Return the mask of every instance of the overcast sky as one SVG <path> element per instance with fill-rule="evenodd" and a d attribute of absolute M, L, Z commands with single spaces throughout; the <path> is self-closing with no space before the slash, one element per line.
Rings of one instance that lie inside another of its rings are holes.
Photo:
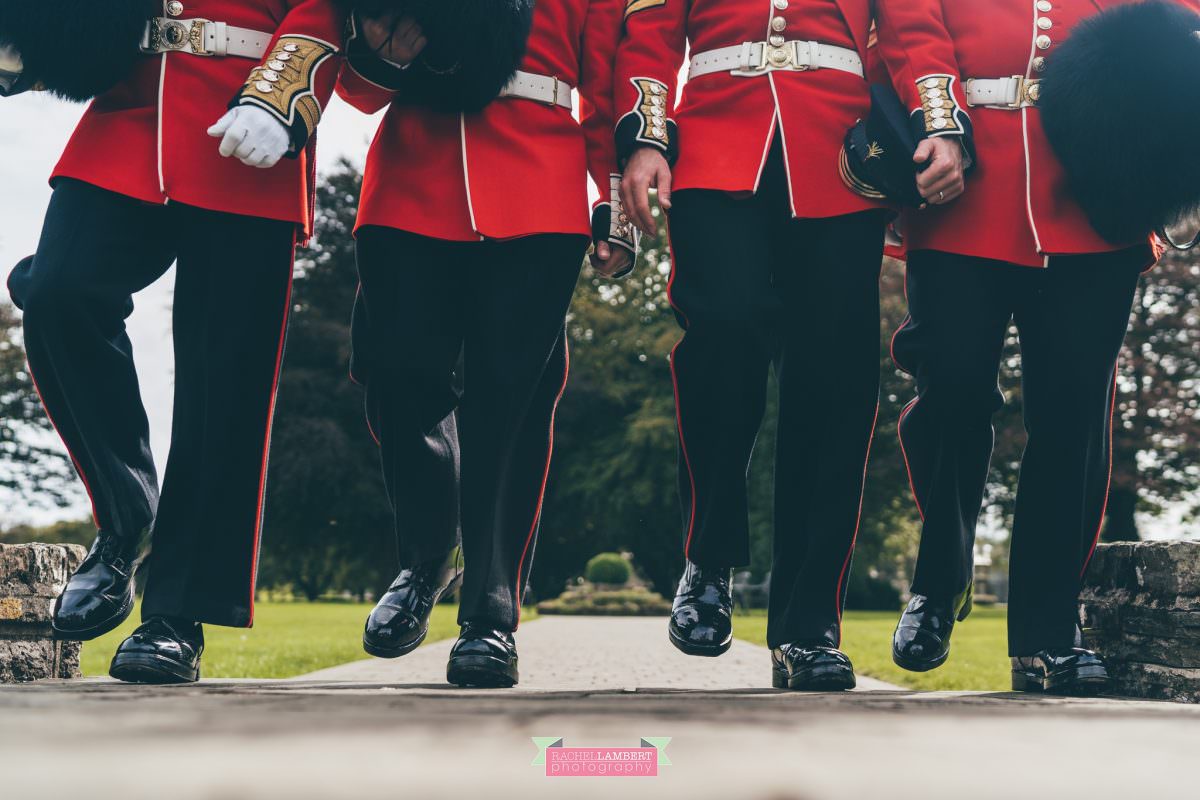
<path fill-rule="evenodd" d="M 16 262 L 35 251 L 50 191 L 46 181 L 85 107 L 67 104 L 36 93 L 0 100 L 0 275 L 4 280 Z M 141 379 L 141 389 L 151 423 L 152 445 L 161 475 L 169 446 L 173 383 L 173 362 L 170 339 L 170 306 L 174 271 L 135 298 L 137 308 L 128 323 Z M 344 155 L 361 165 L 379 118 L 365 116 L 335 99 L 329 108 L 321 128 L 319 161 L 322 168 L 327 168 Z M 82 518 L 90 513 L 85 496 L 73 507 L 55 512 L 15 507 L 10 498 L 0 497 L 0 527 L 22 521 L 41 523 L 59 518 Z M 8 302 L 7 292 L 0 292 L 3 302 Z"/>

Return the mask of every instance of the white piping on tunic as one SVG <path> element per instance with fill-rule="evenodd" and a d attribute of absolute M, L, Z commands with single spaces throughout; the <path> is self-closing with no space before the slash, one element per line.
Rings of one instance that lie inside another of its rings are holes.
<path fill-rule="evenodd" d="M 786 142 L 786 136 L 773 74 L 767 74 L 770 85 L 775 106 L 775 118 L 778 122 L 779 133 L 781 140 L 782 155 L 788 189 L 789 209 L 793 218 L 798 216 L 795 207 L 793 192 L 793 185 L 788 156 L 788 148 Z"/>
<path fill-rule="evenodd" d="M 465 123 L 465 114 L 460 112 L 460 137 L 463 167 L 464 183 L 469 216 L 472 229 L 479 237 L 481 242 L 486 238 L 480 234 L 476 221 L 471 193 L 470 180 L 467 153 L 467 143 Z"/>
<path fill-rule="evenodd" d="M 773 99 L 775 107 L 771 122 L 771 127 L 768 132 L 763 150 L 763 155 L 755 182 L 754 192 L 757 193 L 766 164 L 775 130 L 777 126 L 782 134 L 782 122 L 777 97 L 774 89 L 773 76 L 769 72 L 767 77 L 771 84 Z M 772 34 L 771 27 L 771 22 L 775 15 L 775 10 L 773 0 L 767 0 L 768 14 L 765 27 L 766 31 L 764 40 L 768 40 Z M 784 160 L 786 165 L 786 148 L 785 146 Z M 789 196 L 791 190 L 789 185 Z"/>
<path fill-rule="evenodd" d="M 773 114 L 770 127 L 766 136 L 759 168 L 757 172 L 753 192 L 757 194 L 773 140 L 776 126 L 782 131 L 782 123 L 778 111 L 778 106 Z"/>
<path fill-rule="evenodd" d="M 1043 250 L 1038 229 L 1034 216 L 1032 194 L 1032 162 L 1030 150 L 1028 107 L 1023 107 L 1020 111 L 1022 119 L 1022 130 L 1025 162 L 1026 206 L 1028 220 L 1038 253 L 1043 255 Z M 1032 38 L 1029 58 L 1025 75 L 1026 80 L 1030 78 L 1037 49 L 1036 41 L 1040 31 L 1037 26 L 1038 10 L 1035 2 L 1033 7 Z"/>
<path fill-rule="evenodd" d="M 157 97 L 157 169 L 160 192 L 163 196 L 163 204 L 170 202 L 166 192 L 164 172 L 163 145 L 163 105 L 165 78 L 167 62 L 167 53 L 163 52 L 162 56 Z"/>

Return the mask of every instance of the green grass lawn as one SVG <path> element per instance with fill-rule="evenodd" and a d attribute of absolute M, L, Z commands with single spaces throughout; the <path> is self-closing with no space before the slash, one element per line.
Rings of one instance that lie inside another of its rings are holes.
<path fill-rule="evenodd" d="M 901 612 L 847 612 L 843 620 L 843 648 L 854 663 L 857 673 L 918 690 L 958 690 L 1009 691 L 1011 687 L 1006 640 L 1006 610 L 1001 608 L 976 608 L 965 621 L 956 625 L 953 636 L 950 659 L 940 668 L 924 673 L 912 673 L 897 667 L 891 660 L 891 638 Z M 766 616 L 763 612 L 738 614 L 735 620 L 735 637 L 761 645 L 766 645 Z"/>
<path fill-rule="evenodd" d="M 256 608 L 256 620 L 254 629 L 236 629 L 213 626 L 205 627 L 206 646 L 202 669 L 205 678 L 251 677 L 256 678 L 286 678 L 369 657 L 361 647 L 362 628 L 373 605 L 366 604 L 338 603 L 259 602 Z M 110 661 L 117 646 L 138 624 L 139 615 L 137 609 L 129 620 L 117 630 L 83 646 L 82 670 L 85 676 L 107 675 Z M 434 610 L 430 624 L 429 642 L 458 636 L 455 605 L 438 605 Z"/>

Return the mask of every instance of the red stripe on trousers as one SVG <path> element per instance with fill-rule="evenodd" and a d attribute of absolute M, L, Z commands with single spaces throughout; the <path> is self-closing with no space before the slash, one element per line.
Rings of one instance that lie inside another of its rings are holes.
<path fill-rule="evenodd" d="M 678 269 L 677 259 L 670 238 L 669 223 L 668 225 L 668 244 L 672 258 L 672 266 L 667 288 L 667 295 L 670 306 L 683 320 L 684 334 L 671 350 L 669 360 L 676 410 L 677 433 L 690 485 L 690 508 L 685 543 L 685 558 L 690 560 L 690 548 L 695 528 L 697 501 L 696 483 L 684 435 L 678 375 L 676 367 L 676 353 L 686 337 L 690 323 L 686 314 L 674 303 L 673 288 Z"/>
<path fill-rule="evenodd" d="M 291 307 L 291 300 L 294 278 L 294 255 L 292 260 L 288 262 L 289 275 L 277 352 L 262 452 L 252 564 L 250 579 L 249 608 L 249 619 L 246 627 L 252 627 L 254 622 L 256 585 L 262 529 L 264 520 L 266 483 L 269 463 L 271 436 L 279 382 Z"/>
<path fill-rule="evenodd" d="M 534 516 L 518 564 L 516 576 L 516 607 L 518 628 L 520 623 L 523 590 L 522 573 L 529 548 L 539 525 L 544 502 L 544 498 L 549 476 L 554 446 L 555 419 L 557 408 L 567 387 L 570 369 L 570 359 L 569 346 L 564 338 L 564 365 L 562 382 L 551 411 L 547 452 L 545 464 Z"/>
<path fill-rule="evenodd" d="M 843 612 L 842 607 L 842 601 L 844 581 L 849 568 L 856 545 L 857 537 L 861 524 L 863 502 L 865 495 L 865 487 L 871 451 L 880 408 L 878 400 L 872 424 L 864 461 L 860 498 L 854 533 L 838 581 L 835 599 L 835 607 L 839 624 L 839 638 L 840 636 L 840 626 Z"/>

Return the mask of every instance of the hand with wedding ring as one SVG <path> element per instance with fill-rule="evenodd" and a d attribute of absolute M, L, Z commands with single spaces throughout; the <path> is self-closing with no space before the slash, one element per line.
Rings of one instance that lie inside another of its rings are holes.
<path fill-rule="evenodd" d="M 928 162 L 928 166 L 917 175 L 917 184 L 921 195 L 930 205 L 943 205 L 951 202 L 965 192 L 964 150 L 960 139 L 955 136 L 929 138 L 922 141 L 914 154 L 914 162 L 919 165 Z"/>

